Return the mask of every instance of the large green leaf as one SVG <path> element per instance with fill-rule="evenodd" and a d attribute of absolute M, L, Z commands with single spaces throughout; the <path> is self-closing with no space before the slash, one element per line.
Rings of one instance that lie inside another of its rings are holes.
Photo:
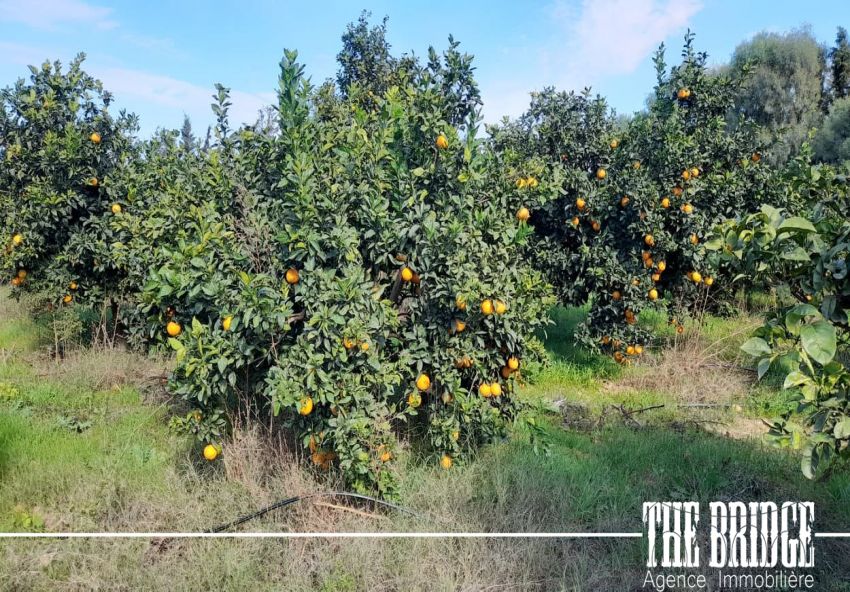
<path fill-rule="evenodd" d="M 802 326 L 800 333 L 803 350 L 813 359 L 822 365 L 826 364 L 834 358 L 836 352 L 837 340 L 835 328 L 832 324 L 825 320 L 821 320 L 814 323 Z"/>
<path fill-rule="evenodd" d="M 816 232 L 816 229 L 810 221 L 801 217 L 791 217 L 781 223 L 778 228 L 779 231 L 786 231 L 790 230 L 804 232 Z"/>
<path fill-rule="evenodd" d="M 759 358 L 772 353 L 772 350 L 768 344 L 764 339 L 757 337 L 752 337 L 743 344 L 741 346 L 741 350 L 753 357 Z"/>

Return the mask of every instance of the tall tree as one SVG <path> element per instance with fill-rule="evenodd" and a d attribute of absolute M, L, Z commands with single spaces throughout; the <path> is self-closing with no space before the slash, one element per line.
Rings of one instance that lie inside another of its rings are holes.
<path fill-rule="evenodd" d="M 736 47 L 730 66 L 732 76 L 744 79 L 736 104 L 737 109 L 765 128 L 763 141 L 771 146 L 770 158 L 775 162 L 783 162 L 796 153 L 811 128 L 817 127 L 822 119 L 822 97 L 824 85 L 824 50 L 815 39 L 809 29 L 803 28 L 784 34 L 763 32 Z"/>
<path fill-rule="evenodd" d="M 818 131 L 813 141 L 813 148 L 817 159 L 825 162 L 838 163 L 850 160 L 850 97 L 845 97 L 836 100 L 832 103 L 829 114 Z"/>
<path fill-rule="evenodd" d="M 848 43 L 848 37 L 847 30 L 843 27 L 839 27 L 836 36 L 836 45 L 830 51 L 832 83 L 832 92 L 835 99 L 839 99 L 850 96 L 850 43 Z"/>
<path fill-rule="evenodd" d="M 184 151 L 189 152 L 194 151 L 196 141 L 193 132 L 191 122 L 188 115 L 184 114 L 184 118 L 181 130 L 181 146 Z"/>
<path fill-rule="evenodd" d="M 390 45 L 386 39 L 386 24 L 389 17 L 384 17 L 380 24 L 371 26 L 369 20 L 371 13 L 363 11 L 356 23 L 350 23 L 342 37 L 343 47 L 337 57 L 340 67 L 337 77 L 337 83 L 344 96 L 348 96 L 350 88 L 356 84 L 363 90 L 379 96 L 391 85 L 397 66 L 397 61 L 390 53 Z"/>

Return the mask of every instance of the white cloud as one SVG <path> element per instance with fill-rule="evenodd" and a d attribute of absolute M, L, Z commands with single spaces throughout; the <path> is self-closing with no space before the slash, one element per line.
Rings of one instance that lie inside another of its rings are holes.
<path fill-rule="evenodd" d="M 583 0 L 579 3 L 557 0 L 545 10 L 555 30 L 555 36 L 538 44 L 535 52 L 524 52 L 531 55 L 521 69 L 526 75 L 512 77 L 508 84 L 502 82 L 483 88 L 485 121 L 494 123 L 504 115 L 517 116 L 528 106 L 528 92 L 548 85 L 565 90 L 579 90 L 613 76 L 630 74 L 636 70 L 660 44 L 671 35 L 684 30 L 692 18 L 702 7 L 701 0 Z"/>
<path fill-rule="evenodd" d="M 54 30 L 61 24 L 82 24 L 102 30 L 118 28 L 118 22 L 110 18 L 113 12 L 112 8 L 93 5 L 79 0 L 0 0 L 0 21 L 22 23 L 31 27 L 39 29 Z"/>
<path fill-rule="evenodd" d="M 90 66 L 91 73 L 101 80 L 106 88 L 122 101 L 149 106 L 155 106 L 180 116 L 185 112 L 195 122 L 207 122 L 212 119 L 211 106 L 214 86 L 206 87 L 167 76 L 127 68 Z M 230 94 L 232 105 L 229 111 L 229 119 L 232 126 L 237 126 L 243 123 L 255 123 L 259 109 L 276 102 L 275 93 L 253 93 L 232 89 Z M 147 121 L 141 112 L 143 126 L 156 125 L 165 122 L 155 122 Z"/>

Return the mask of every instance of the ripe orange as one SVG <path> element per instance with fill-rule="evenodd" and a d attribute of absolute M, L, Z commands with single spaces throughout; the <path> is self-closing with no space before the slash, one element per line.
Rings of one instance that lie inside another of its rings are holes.
<path fill-rule="evenodd" d="M 27 277 L 27 271 L 23 269 L 19 269 L 21 270 L 18 270 L 16 278 L 17 277 L 21 279 L 21 280 L 25 280 Z"/>
<path fill-rule="evenodd" d="M 203 454 L 204 458 L 208 461 L 213 461 L 217 458 L 219 454 L 219 450 L 216 446 L 212 444 L 207 444 L 203 450 Z"/>
<path fill-rule="evenodd" d="M 586 207 L 586 201 L 582 198 L 577 198 L 575 203 L 577 208 L 581 211 L 582 210 Z"/>
<path fill-rule="evenodd" d="M 652 258 L 650 257 L 644 260 L 644 264 L 646 268 L 650 268 L 653 266 L 654 262 Z"/>
<path fill-rule="evenodd" d="M 485 398 L 490 397 L 492 393 L 491 389 L 491 385 L 487 383 L 481 383 L 479 387 L 478 391 L 481 396 Z"/>
<path fill-rule="evenodd" d="M 620 363 L 624 360 L 624 356 L 622 352 L 620 351 L 616 351 L 613 356 L 616 362 Z"/>
<path fill-rule="evenodd" d="M 714 283 L 714 279 L 711 277 L 706 277 L 704 280 L 704 282 L 706 286 L 710 286 Z"/>
<path fill-rule="evenodd" d="M 635 354 L 637 355 L 641 355 L 643 352 L 643 346 L 639 345 L 635 345 Z"/>
<path fill-rule="evenodd" d="M 98 187 L 99 185 L 99 181 L 96 177 L 92 177 L 94 178 L 89 179 L 88 184 L 93 187 Z"/>
<path fill-rule="evenodd" d="M 577 227 L 578 226 L 580 221 L 578 217 L 573 217 L 571 221 L 572 225 L 575 227 Z"/>
<path fill-rule="evenodd" d="M 612 298 L 614 301 L 618 301 L 621 299 L 622 295 L 620 291 L 616 290 L 613 292 L 612 293 Z"/>
<path fill-rule="evenodd" d="M 496 300 L 494 304 L 494 309 L 496 314 L 501 315 L 505 314 L 507 308 L 506 304 L 502 301 L 500 300 Z"/>
<path fill-rule="evenodd" d="M 440 462 L 440 466 L 444 469 L 447 470 L 451 468 L 453 463 L 452 459 L 448 454 L 444 454 L 441 458 Z"/>
<path fill-rule="evenodd" d="M 509 369 L 514 371 L 518 369 L 520 365 L 519 361 L 516 357 L 512 357 L 507 360 L 507 365 Z"/>
<path fill-rule="evenodd" d="M 693 206 L 689 203 L 687 203 L 682 206 L 682 212 L 688 215 L 692 214 L 694 210 Z"/>
<path fill-rule="evenodd" d="M 417 388 L 421 391 L 427 391 L 431 385 L 431 381 L 428 375 L 424 373 L 419 375 L 416 381 Z"/>
<path fill-rule="evenodd" d="M 222 326 L 224 330 L 225 331 L 229 331 L 231 327 L 233 318 L 232 316 L 226 316 L 222 321 Z"/>
<path fill-rule="evenodd" d="M 465 311 L 467 307 L 466 299 L 461 296 L 457 296 L 456 299 L 455 304 L 457 309 L 461 311 Z"/>
<path fill-rule="evenodd" d="M 653 235 L 649 234 L 648 234 L 644 236 L 644 241 L 647 246 L 653 246 L 655 243 Z"/>
<path fill-rule="evenodd" d="M 676 329 L 676 331 L 678 334 L 682 334 L 684 332 L 684 328 L 682 325 L 678 325 Z"/>
<path fill-rule="evenodd" d="M 348 350 L 352 349 L 355 345 L 355 342 L 350 338 L 346 336 L 342 340 L 342 344 L 345 349 Z"/>
<path fill-rule="evenodd" d="M 598 168 L 596 172 L 596 175 L 597 179 L 602 180 L 606 178 L 607 174 L 606 170 L 603 168 Z"/>
<path fill-rule="evenodd" d="M 93 132 L 90 136 L 90 141 L 95 144 L 99 144 L 101 141 L 101 135 L 97 132 Z"/>
<path fill-rule="evenodd" d="M 531 176 L 529 177 L 528 177 L 526 181 L 528 186 L 533 189 L 536 188 L 539 184 L 538 180 L 535 177 Z"/>
<path fill-rule="evenodd" d="M 167 334 L 171 337 L 175 337 L 179 336 L 182 332 L 182 328 L 180 324 L 174 321 L 169 321 L 166 327 Z"/>
<path fill-rule="evenodd" d="M 69 284 L 69 289 L 73 291 L 77 290 L 78 289 L 78 285 L 77 282 L 73 281 L 72 280 Z"/>
<path fill-rule="evenodd" d="M 460 333 L 464 331 L 466 326 L 464 321 L 463 321 L 459 319 L 455 319 L 453 322 L 454 327 L 453 327 L 455 332 Z"/>
<path fill-rule="evenodd" d="M 654 288 L 648 292 L 648 296 L 650 300 L 655 301 L 653 300 L 657 300 L 659 295 L 657 290 Z"/>
<path fill-rule="evenodd" d="M 285 277 L 286 281 L 291 285 L 297 284 L 300 279 L 299 273 L 297 269 L 292 267 L 287 270 Z"/>
<path fill-rule="evenodd" d="M 641 165 L 640 161 L 635 161 L 632 166 L 634 170 L 640 169 Z"/>
<path fill-rule="evenodd" d="M 696 245 L 699 243 L 699 239 L 697 235 L 695 234 L 691 234 L 689 238 L 689 240 L 692 245 Z"/>
<path fill-rule="evenodd" d="M 444 134 L 440 134 L 436 139 L 436 147 L 441 150 L 444 150 L 448 148 L 448 139 Z"/>
<path fill-rule="evenodd" d="M 661 201 L 660 204 L 662 208 L 666 209 L 670 207 L 670 200 L 668 197 L 664 197 Z"/>
<path fill-rule="evenodd" d="M 530 217 L 530 213 L 527 208 L 523 206 L 524 207 L 520 207 L 516 214 L 517 219 L 521 222 L 527 221 Z"/>
<path fill-rule="evenodd" d="M 487 315 L 492 315 L 494 311 L 493 302 L 488 299 L 484 299 L 481 304 L 480 307 L 482 314 Z"/>
<path fill-rule="evenodd" d="M 408 282 L 412 281 L 413 277 L 413 270 L 408 267 L 404 267 L 401 271 L 401 277 L 403 281 Z"/>
<path fill-rule="evenodd" d="M 14 277 L 11 281 L 11 285 L 14 287 L 18 287 L 22 285 L 22 283 L 23 283 L 21 279 L 17 277 Z"/>
<path fill-rule="evenodd" d="M 683 192 L 682 188 L 678 186 L 676 186 L 672 189 L 672 193 L 677 197 L 681 196 Z"/>
<path fill-rule="evenodd" d="M 760 153 L 756 152 L 751 156 L 751 160 L 754 162 L 759 162 L 761 158 L 761 157 Z"/>
<path fill-rule="evenodd" d="M 683 171 L 681 176 L 685 181 L 689 180 L 691 176 L 690 172 L 691 171 L 687 169 Z"/>
<path fill-rule="evenodd" d="M 361 343 L 360 348 L 362 352 L 367 352 L 369 349 L 370 348 L 370 344 L 366 341 L 365 341 Z"/>
<path fill-rule="evenodd" d="M 307 416 L 312 412 L 314 404 L 312 398 L 308 396 L 301 399 L 299 403 L 299 414 L 303 416 Z"/>
<path fill-rule="evenodd" d="M 500 383 L 494 382 L 490 384 L 490 390 L 491 396 L 497 397 L 501 395 L 502 391 Z"/>
<path fill-rule="evenodd" d="M 635 350 L 634 346 L 630 345 L 626 347 L 626 354 L 630 356 L 634 355 L 635 354 Z"/>
<path fill-rule="evenodd" d="M 527 184 L 527 180 L 525 178 L 521 178 L 516 180 L 516 187 L 520 189 L 524 188 Z"/>
<path fill-rule="evenodd" d="M 702 281 L 702 277 L 700 273 L 694 270 L 691 274 L 691 278 L 690 279 L 695 283 L 699 283 Z"/>
<path fill-rule="evenodd" d="M 17 246 L 18 245 L 22 244 L 24 240 L 24 238 L 22 234 L 15 234 L 12 239 L 13 244 Z"/>
<path fill-rule="evenodd" d="M 601 338 L 601 341 L 603 345 L 608 345 L 611 341 L 611 337 L 606 335 Z"/>
<path fill-rule="evenodd" d="M 609 145 L 611 149 L 615 149 L 617 148 L 619 144 L 619 140 L 615 138 L 614 140 L 613 138 L 609 144 Z"/>
<path fill-rule="evenodd" d="M 697 167 L 693 167 L 690 169 L 690 173 L 693 178 L 699 177 L 700 171 Z"/>
<path fill-rule="evenodd" d="M 659 273 L 656 273 L 652 274 L 651 278 L 653 282 L 659 282 L 661 278 L 661 276 Z"/>
<path fill-rule="evenodd" d="M 415 408 L 419 407 L 422 401 L 421 394 L 414 392 L 408 395 L 407 399 L 407 403 L 410 407 Z"/>
<path fill-rule="evenodd" d="M 626 207 L 628 204 L 630 200 L 629 197 L 625 196 L 621 198 L 620 203 L 621 207 Z"/>
<path fill-rule="evenodd" d="M 63 303 L 65 304 L 69 304 L 73 302 L 73 298 L 70 294 L 66 294 L 63 298 Z"/>
<path fill-rule="evenodd" d="M 665 271 L 666 269 L 666 262 L 664 261 L 660 261 L 657 266 L 658 271 L 661 272 Z"/>
<path fill-rule="evenodd" d="M 111 206 L 111 212 L 116 215 L 122 213 L 122 207 L 121 205 L 116 203 Z"/>
<path fill-rule="evenodd" d="M 593 221 L 592 224 L 592 228 L 595 232 L 599 232 L 601 229 L 601 224 L 597 221 Z"/>

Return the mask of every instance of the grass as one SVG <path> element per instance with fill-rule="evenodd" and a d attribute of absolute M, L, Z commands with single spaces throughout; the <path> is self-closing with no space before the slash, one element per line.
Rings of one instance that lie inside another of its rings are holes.
<path fill-rule="evenodd" d="M 113 351 L 92 351 L 57 363 L 42 354 L 35 327 L 0 295 L 0 309 L 8 319 L 0 336 L 0 530 L 64 530 L 173 531 L 202 530 L 284 497 L 340 487 L 302 467 L 293 454 L 248 428 L 238 431 L 219 463 L 199 465 L 197 449 L 167 429 L 168 409 L 154 378 L 165 370 L 162 362 Z M 260 531 L 640 531 L 640 505 L 647 500 L 815 500 L 820 530 L 842 530 L 850 523 L 850 475 L 840 472 L 824 483 L 802 479 L 796 458 L 753 440 L 722 437 L 684 423 L 683 411 L 649 412 L 642 428 L 624 427 L 616 415 L 599 427 L 572 427 L 570 406 L 542 418 L 551 454 L 536 454 L 525 433 L 481 451 L 476 458 L 447 472 L 401 455 L 401 504 L 417 513 L 416 517 L 324 497 L 273 512 L 241 528 Z M 328 592 L 367 590 L 620 590 L 635 588 L 643 577 L 644 545 L 638 540 L 433 539 L 227 540 L 49 540 L 0 542 L 0 589 L 17 590 L 319 590 Z M 629 369 L 575 347 L 570 338 L 584 311 L 558 309 L 545 343 L 554 361 L 525 389 L 526 396 L 584 407 L 595 415 L 608 405 L 643 406 L 655 402 L 673 405 L 681 394 L 655 386 L 631 388 L 663 366 L 666 352 Z M 847 590 L 846 544 L 839 541 L 818 541 L 819 590 Z M 734 342 L 741 320 L 712 320 L 694 351 L 724 335 Z M 764 387 L 748 411 L 775 404 L 776 392 Z M 694 340 L 668 347 L 685 350 Z"/>

